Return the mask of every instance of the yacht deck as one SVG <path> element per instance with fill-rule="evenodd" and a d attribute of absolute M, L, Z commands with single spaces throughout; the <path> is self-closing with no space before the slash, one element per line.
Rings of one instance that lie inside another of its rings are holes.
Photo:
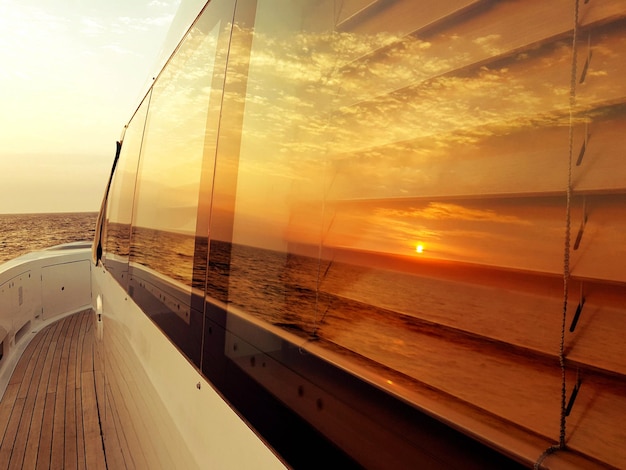
<path fill-rule="evenodd" d="M 37 333 L 25 350 L 16 367 L 0 404 L 0 468 L 13 469 L 56 469 L 107 468 L 99 419 L 96 394 L 96 373 L 99 369 L 94 346 L 95 315 L 91 309 L 66 317 L 46 327 Z"/>

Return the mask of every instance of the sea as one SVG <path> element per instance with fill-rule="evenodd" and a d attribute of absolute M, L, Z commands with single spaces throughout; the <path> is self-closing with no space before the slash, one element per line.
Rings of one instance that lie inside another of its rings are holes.
<path fill-rule="evenodd" d="M 89 212 L 85 213 L 54 213 L 32 214 L 0 214 L 0 265 L 16 257 L 35 251 L 66 243 L 81 241 L 93 241 L 97 216 L 97 212 Z"/>

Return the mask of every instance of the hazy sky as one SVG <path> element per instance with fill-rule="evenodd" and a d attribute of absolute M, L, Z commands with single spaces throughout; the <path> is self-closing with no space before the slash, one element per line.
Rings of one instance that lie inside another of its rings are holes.
<path fill-rule="evenodd" d="M 99 207 L 114 155 L 115 142 L 147 88 L 150 79 L 156 72 L 161 61 L 163 42 L 181 0 L 0 0 L 0 213 L 96 211 Z"/>

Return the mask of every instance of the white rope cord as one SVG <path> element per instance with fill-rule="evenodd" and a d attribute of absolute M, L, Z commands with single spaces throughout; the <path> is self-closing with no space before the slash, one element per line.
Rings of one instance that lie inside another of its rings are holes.
<path fill-rule="evenodd" d="M 568 305 L 570 272 L 571 218 L 572 174 L 573 146 L 574 112 L 576 101 L 577 55 L 576 44 L 577 40 L 579 16 L 579 0 L 574 0 L 574 25 L 572 43 L 572 63 L 570 81 L 569 108 L 569 156 L 566 195 L 566 211 L 563 276 L 564 294 L 561 335 L 559 353 L 559 362 L 561 370 L 561 403 L 559 443 L 549 447 L 538 459 L 535 463 L 534 470 L 540 469 L 543 461 L 547 456 L 559 450 L 565 450 L 566 444 L 566 372 L 564 346 L 565 340 L 567 305 Z"/>

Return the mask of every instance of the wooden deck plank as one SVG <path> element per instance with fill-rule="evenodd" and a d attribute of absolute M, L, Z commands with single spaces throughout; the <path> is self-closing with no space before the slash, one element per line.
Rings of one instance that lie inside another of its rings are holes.
<path fill-rule="evenodd" d="M 62 319 L 39 332 L 20 359 L 19 363 L 0 404 L 0 436 L 2 440 L 0 447 L 0 468 L 32 469 L 107 468 L 101 435 L 93 370 L 93 339 L 87 337 L 94 334 L 92 311 L 86 311 Z M 83 368 L 91 371 L 84 377 Z"/>
<path fill-rule="evenodd" d="M 62 329 L 60 324 L 53 324 L 46 328 L 46 337 L 39 345 L 44 360 L 41 370 L 37 370 L 35 375 L 32 379 L 25 410 L 30 415 L 27 422 L 24 418 L 20 426 L 20 435 L 24 440 L 24 446 L 17 440 L 11 462 L 11 468 L 32 468 L 36 463 L 37 457 L 36 450 L 39 446 L 44 414 L 48 383 L 51 374 L 57 343 Z M 26 455 L 28 448 L 35 449 L 35 455 Z"/>
<path fill-rule="evenodd" d="M 53 360 L 51 367 L 51 374 L 48 383 L 47 393 L 45 398 L 44 413 L 42 423 L 42 429 L 37 456 L 37 468 L 50 468 L 52 449 L 52 437 L 54 418 L 54 413 L 56 408 L 57 390 L 59 371 L 61 361 L 62 349 L 69 324 L 66 320 L 62 322 L 58 322 L 59 334 Z"/>
<path fill-rule="evenodd" d="M 29 361 L 21 381 L 18 393 L 18 398 L 26 398 L 28 394 L 29 388 L 39 359 L 42 354 L 42 349 L 48 342 L 48 335 L 50 332 L 50 328 L 47 328 L 41 332 L 43 337 L 35 352 L 30 356 Z"/>
<path fill-rule="evenodd" d="M 7 466 L 3 466 L 0 468 L 20 469 L 22 468 L 32 420 L 35 410 L 37 396 L 40 381 L 45 374 L 44 367 L 48 357 L 50 343 L 53 336 L 54 329 L 50 328 L 46 328 L 43 339 L 39 344 L 38 350 L 31 355 L 31 360 L 24 375 L 24 379 L 20 387 L 18 394 L 18 398 L 24 398 L 24 403 L 22 413 L 14 418 L 17 425 L 15 435 L 13 439 L 9 436 L 9 441 L 13 440 L 11 451 L 10 459 Z"/>
<path fill-rule="evenodd" d="M 84 317 L 80 345 L 78 353 L 82 357 L 77 373 L 81 378 L 80 401 L 82 410 L 80 424 L 84 436 L 82 450 L 84 456 L 85 468 L 94 469 L 107 469 L 105 450 L 102 435 L 98 405 L 97 386 L 95 378 L 94 348 L 95 336 L 95 319 L 92 311 Z"/>
<path fill-rule="evenodd" d="M 80 326 L 76 352 L 76 366 L 75 370 L 76 380 L 76 406 L 77 454 L 77 469 L 82 470 L 86 469 L 85 441 L 84 428 L 82 416 L 83 412 L 83 403 L 81 390 L 83 386 L 89 384 L 83 384 L 82 379 L 82 371 L 84 359 L 83 349 L 85 342 L 85 337 L 89 329 L 89 317 L 83 314 L 80 319 Z"/>
<path fill-rule="evenodd" d="M 76 387 L 77 383 L 76 372 L 77 342 L 80 330 L 80 324 L 78 316 L 74 316 L 72 323 L 72 327 L 69 333 L 70 342 L 68 362 L 66 388 L 65 425 L 65 453 L 64 460 L 65 464 L 64 468 L 68 470 L 75 470 L 78 464 L 77 459 L 77 440 L 78 440 L 76 411 L 77 411 L 76 400 Z"/>
<path fill-rule="evenodd" d="M 52 434 L 56 397 L 56 393 L 48 392 L 45 398 L 44 414 L 42 421 L 42 431 L 40 437 L 39 446 L 37 450 L 37 469 L 49 469 L 51 460 Z"/>
<path fill-rule="evenodd" d="M 25 371 L 29 364 L 29 359 L 32 355 L 38 351 L 39 343 L 44 339 L 44 335 L 39 334 L 35 336 L 28 345 L 22 355 L 23 360 L 19 361 L 12 375 L 9 383 L 21 383 L 23 379 Z"/>
<path fill-rule="evenodd" d="M 77 462 L 77 469 L 82 470 L 86 469 L 86 458 L 85 445 L 86 445 L 82 415 L 84 411 L 82 397 L 81 389 L 76 389 L 76 424 L 77 440 L 76 444 Z"/>
<path fill-rule="evenodd" d="M 65 441 L 64 453 L 64 469 L 73 470 L 77 468 L 77 432 L 76 409 L 76 390 L 72 387 L 66 390 L 65 423 L 64 432 Z"/>
<path fill-rule="evenodd" d="M 131 413 L 123 400 L 116 401 L 115 397 L 120 397 L 124 393 L 130 393 L 127 384 L 118 379 L 108 381 L 107 386 L 109 389 L 107 395 L 111 400 L 111 405 L 110 409 L 115 409 L 117 417 L 116 427 L 122 442 L 125 443 L 121 450 L 134 449 L 139 449 L 139 452 L 132 453 L 129 451 L 124 454 L 132 463 L 132 467 L 139 467 L 137 468 L 147 467 L 147 462 L 142 450 L 143 450 L 137 437 L 137 432 L 134 427 L 134 423 L 131 420 Z M 122 383 L 127 387 L 122 391 Z M 126 423 L 125 427 L 120 423 Z M 110 374 L 113 375 L 113 370 Z M 119 429 L 117 426 L 119 422 Z"/>
<path fill-rule="evenodd" d="M 61 361 L 62 349 L 69 324 L 67 321 L 62 321 L 60 326 L 61 328 L 58 341 L 57 348 L 55 352 L 55 357 L 52 366 L 53 371 L 54 371 L 51 375 L 48 385 L 48 393 L 52 392 L 56 393 L 58 381 L 60 363 Z"/>
<path fill-rule="evenodd" d="M 19 383 L 13 383 L 8 385 L 5 391 L 2 401 L 0 405 L 0 446 L 4 439 L 6 430 L 8 426 L 15 402 L 17 398 L 17 393 L 19 389 Z"/>
<path fill-rule="evenodd" d="M 63 333 L 63 341 L 61 347 L 61 352 L 60 361 L 57 379 L 56 396 L 52 434 L 51 468 L 64 468 L 64 451 L 65 437 L 64 433 L 65 423 L 66 388 L 67 372 L 67 365 L 69 358 L 69 341 L 67 337 L 70 331 L 71 321 L 66 320 Z"/>
<path fill-rule="evenodd" d="M 83 320 L 83 327 L 84 331 L 81 337 L 79 352 L 81 355 L 81 367 L 78 371 L 82 372 L 88 370 L 94 370 L 95 368 L 94 348 L 95 340 L 95 328 L 96 320 L 86 315 Z"/>
<path fill-rule="evenodd" d="M 15 437 L 18 431 L 21 417 L 24 408 L 25 400 L 24 398 L 17 398 L 15 402 L 5 435 L 5 439 L 3 440 L 3 444 L 0 448 L 0 468 L 8 468 L 11 457 Z"/>
<path fill-rule="evenodd" d="M 108 467 L 114 469 L 120 468 L 135 469 L 131 463 L 130 452 L 127 443 L 125 439 L 120 439 L 120 435 L 124 434 L 119 421 L 119 417 L 112 406 L 110 401 L 111 395 L 108 390 L 105 397 L 107 414 L 105 425 L 104 440 Z"/>
<path fill-rule="evenodd" d="M 100 427 L 98 419 L 97 401 L 95 391 L 95 382 L 93 372 L 83 372 L 83 381 L 94 386 L 86 386 L 81 388 L 83 405 L 83 421 L 85 436 L 85 455 L 88 468 L 105 468 L 104 450 L 102 444 Z"/>
<path fill-rule="evenodd" d="M 114 407 L 119 414 L 121 427 L 125 432 L 118 437 L 126 440 L 129 448 L 133 450 L 129 455 L 136 468 L 164 469 L 175 468 L 177 463 L 172 460 L 172 455 L 155 446 L 155 442 L 166 442 L 166 437 L 162 435 L 164 427 L 160 417 L 151 415 L 151 410 L 160 405 L 154 401 L 159 399 L 153 395 L 147 395 L 141 387 L 141 383 L 148 378 L 137 376 L 136 364 L 130 354 L 125 354 L 126 350 L 119 337 L 113 333 L 107 343 L 106 357 L 111 359 L 111 367 L 107 368 L 108 383 L 111 387 L 111 394 L 115 401 Z M 143 397 L 139 400 L 134 400 L 130 397 Z M 108 331 L 112 330 L 109 324 Z"/>
<path fill-rule="evenodd" d="M 57 343 L 61 327 L 56 323 L 51 330 L 51 336 L 42 372 L 37 389 L 37 394 L 31 421 L 31 425 L 26 444 L 24 457 L 21 466 L 24 469 L 35 469 L 37 462 L 37 457 L 43 422 L 48 383 L 51 372 L 51 368 L 54 358 Z"/>

